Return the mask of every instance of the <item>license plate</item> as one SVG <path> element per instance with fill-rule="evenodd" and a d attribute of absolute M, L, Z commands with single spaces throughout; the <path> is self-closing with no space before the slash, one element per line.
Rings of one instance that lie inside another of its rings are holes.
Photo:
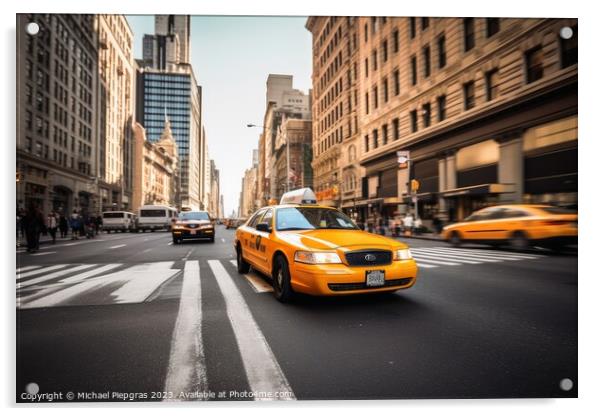
<path fill-rule="evenodd" d="M 366 286 L 369 287 L 375 287 L 384 286 L 385 282 L 385 272 L 382 270 L 374 270 L 372 271 L 366 271 Z"/>
<path fill-rule="evenodd" d="M 196 233 L 196 230 L 190 230 L 190 234 L 193 235 L 197 234 Z"/>

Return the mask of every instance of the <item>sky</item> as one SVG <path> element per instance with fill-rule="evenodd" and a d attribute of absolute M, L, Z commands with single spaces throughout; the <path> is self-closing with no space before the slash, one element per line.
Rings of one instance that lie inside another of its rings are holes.
<path fill-rule="evenodd" d="M 203 88 L 203 123 L 205 127 L 210 157 L 214 159 L 220 172 L 220 190 L 224 198 L 224 215 L 229 216 L 238 206 L 243 172 L 252 165 L 252 150 L 257 148 L 261 128 L 246 128 L 249 123 L 262 125 L 265 108 L 266 79 L 269 73 L 293 75 L 293 87 L 307 93 L 311 85 L 311 33 L 304 28 L 306 17 L 191 16 L 191 61 L 197 81 Z M 144 35 L 154 33 L 154 15 L 134 16 L 127 15 L 127 19 L 134 33 L 134 58 L 142 58 L 142 39 Z"/>

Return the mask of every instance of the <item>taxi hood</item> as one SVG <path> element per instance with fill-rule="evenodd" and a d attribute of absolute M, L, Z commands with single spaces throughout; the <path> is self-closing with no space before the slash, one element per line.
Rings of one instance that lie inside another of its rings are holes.
<path fill-rule="evenodd" d="M 362 248 L 391 249 L 398 246 L 404 246 L 404 244 L 382 236 L 358 230 L 319 229 L 321 230 L 309 230 L 289 232 L 279 232 L 279 238 L 291 244 L 300 248 L 319 250 L 332 250 L 338 248 L 346 248 L 355 249 Z"/>

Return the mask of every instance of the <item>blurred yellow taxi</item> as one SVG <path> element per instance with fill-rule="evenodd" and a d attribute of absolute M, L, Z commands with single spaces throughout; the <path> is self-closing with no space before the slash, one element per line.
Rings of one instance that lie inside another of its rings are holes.
<path fill-rule="evenodd" d="M 252 215 L 247 222 L 237 229 L 234 244 L 236 252 L 238 273 L 249 273 L 250 267 L 272 278 L 275 298 L 283 302 L 289 301 L 296 292 L 314 295 L 343 295 L 379 292 L 392 292 L 414 286 L 417 274 L 417 266 L 407 245 L 392 239 L 361 231 L 353 221 L 335 208 L 316 205 L 315 194 L 308 188 L 287 192 L 278 205 L 263 207 Z"/>
<path fill-rule="evenodd" d="M 494 245 L 510 244 L 514 249 L 524 249 L 530 246 L 540 246 L 552 248 L 560 248 L 569 244 L 577 244 L 577 213 L 567 209 L 545 205 L 499 205 L 485 208 L 475 212 L 463 221 L 444 227 L 442 237 L 453 245 L 457 246 L 464 242 L 484 243 Z"/>

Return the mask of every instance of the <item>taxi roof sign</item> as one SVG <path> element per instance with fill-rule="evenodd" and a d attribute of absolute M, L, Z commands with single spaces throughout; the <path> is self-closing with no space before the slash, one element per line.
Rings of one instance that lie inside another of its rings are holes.
<path fill-rule="evenodd" d="M 281 199 L 280 204 L 316 204 L 316 196 L 314 192 L 309 188 L 303 188 L 295 190 L 284 193 Z"/>

